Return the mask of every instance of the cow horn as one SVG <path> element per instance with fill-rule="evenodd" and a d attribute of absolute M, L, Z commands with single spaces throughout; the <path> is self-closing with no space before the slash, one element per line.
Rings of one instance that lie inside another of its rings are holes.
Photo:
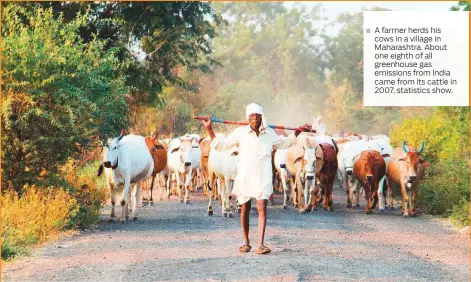
<path fill-rule="evenodd" d="M 421 146 L 418 151 L 419 156 L 422 152 L 424 148 L 424 141 L 422 141 Z"/>
<path fill-rule="evenodd" d="M 118 138 L 118 142 L 124 137 L 125 131 L 126 130 L 122 129 L 121 132 L 120 136 Z"/>
<path fill-rule="evenodd" d="M 402 147 L 405 153 L 408 153 L 408 151 L 405 145 L 406 145 L 406 141 L 404 140 L 403 139 Z"/>
<path fill-rule="evenodd" d="M 155 132 L 154 131 L 153 137 L 153 141 L 155 141 L 157 137 L 157 133 Z"/>

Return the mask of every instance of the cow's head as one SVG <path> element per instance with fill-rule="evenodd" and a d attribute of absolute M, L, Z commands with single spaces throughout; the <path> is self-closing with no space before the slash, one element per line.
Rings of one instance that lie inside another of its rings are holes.
<path fill-rule="evenodd" d="M 423 151 L 424 147 L 424 142 L 422 141 L 421 145 L 418 151 L 413 148 L 406 146 L 406 141 L 404 140 L 402 144 L 402 148 L 406 155 L 402 158 L 398 159 L 398 161 L 405 162 L 406 166 L 406 170 L 405 172 L 407 180 L 407 186 L 410 188 L 412 184 L 417 178 L 417 165 L 420 164 L 424 166 L 430 166 L 420 155 Z"/>
<path fill-rule="evenodd" d="M 107 145 L 105 146 L 104 151 L 104 156 L 103 163 L 102 165 L 107 168 L 117 169 L 118 165 L 118 150 L 120 146 L 120 144 L 119 143 L 124 136 L 125 132 L 126 131 L 122 130 L 120 136 L 116 138 L 109 140 Z M 101 166 L 99 170 L 99 176 L 100 174 L 103 169 Z"/>
<path fill-rule="evenodd" d="M 374 171 L 375 161 L 380 155 L 380 153 L 376 151 L 372 150 L 368 150 L 361 153 L 359 161 L 360 161 L 363 167 L 364 171 L 365 179 L 364 179 L 369 185 L 373 185 L 374 175 Z"/>
<path fill-rule="evenodd" d="M 180 161 L 183 168 L 185 168 L 191 166 L 191 155 L 193 147 L 193 143 L 194 137 L 190 137 L 184 136 L 186 137 L 179 138 L 180 142 L 180 146 L 176 148 L 173 149 L 171 153 L 175 153 L 179 151 L 180 153 Z"/>
<path fill-rule="evenodd" d="M 315 167 L 316 157 L 317 145 L 313 148 L 311 148 L 303 146 L 303 156 L 298 157 L 295 161 L 295 163 L 297 162 L 301 162 L 301 171 L 304 176 L 309 180 L 315 179 L 314 178 L 315 174 Z"/>

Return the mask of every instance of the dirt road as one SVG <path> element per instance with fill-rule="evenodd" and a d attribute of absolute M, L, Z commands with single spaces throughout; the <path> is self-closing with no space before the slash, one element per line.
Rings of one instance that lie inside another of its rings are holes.
<path fill-rule="evenodd" d="M 266 244 L 272 248 L 272 254 L 258 256 L 255 251 L 257 243 L 257 214 L 254 210 L 251 215 L 251 237 L 253 248 L 249 254 L 238 253 L 238 247 L 242 244 L 239 214 L 235 213 L 235 218 L 223 218 L 220 213 L 220 206 L 216 203 L 214 216 L 210 217 L 206 214 L 206 202 L 201 193 L 192 193 L 190 205 L 179 204 L 175 198 L 141 208 L 139 220 L 122 225 L 118 223 L 108 224 L 109 207 L 105 209 L 98 229 L 52 243 L 39 249 L 32 256 L 3 265 L 3 281 L 179 281 L 190 280 L 219 281 L 223 280 L 266 281 L 343 281 L 347 280 L 388 281 L 470 281 L 470 264 L 469 237 L 458 233 L 450 227 L 424 216 L 402 219 L 399 210 L 387 211 L 380 214 L 376 209 L 373 215 L 366 215 L 363 210 L 347 210 L 343 193 L 336 188 L 334 200 L 334 213 L 321 210 L 302 215 L 290 208 L 286 210 L 281 209 L 281 195 L 276 195 L 277 206 L 269 207 Z"/>

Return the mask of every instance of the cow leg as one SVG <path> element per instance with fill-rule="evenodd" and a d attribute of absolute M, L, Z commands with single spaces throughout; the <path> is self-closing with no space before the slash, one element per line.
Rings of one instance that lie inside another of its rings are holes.
<path fill-rule="evenodd" d="M 382 212 L 384 212 L 385 202 L 384 203 L 385 199 L 384 188 L 386 181 L 386 176 L 382 176 L 384 177 L 380 180 L 378 188 L 379 200 L 379 210 Z"/>
<path fill-rule="evenodd" d="M 287 209 L 287 204 L 289 196 L 290 191 L 289 190 L 287 187 L 286 180 L 287 179 L 286 170 L 285 172 L 283 168 L 280 173 L 281 183 L 283 189 L 284 195 L 283 205 L 283 209 Z"/>
<path fill-rule="evenodd" d="M 359 207 L 359 198 L 358 189 L 360 184 L 358 180 L 354 179 L 353 184 L 351 187 L 352 201 L 352 207 L 354 208 Z"/>
<path fill-rule="evenodd" d="M 409 198 L 408 196 L 409 192 L 406 187 L 404 183 L 401 183 L 401 190 L 403 203 L 402 207 L 403 217 L 406 218 L 409 216 Z"/>
<path fill-rule="evenodd" d="M 229 218 L 233 218 L 232 198 L 232 191 L 233 183 L 234 183 L 229 177 L 227 178 L 226 179 L 226 193 L 227 197 L 228 213 Z"/>
<path fill-rule="evenodd" d="M 225 182 L 223 178 L 219 177 L 217 181 L 218 189 L 220 195 L 221 205 L 221 213 L 223 217 L 227 217 L 226 202 L 226 197 L 225 199 L 226 194 L 225 187 Z"/>
<path fill-rule="evenodd" d="M 167 199 L 170 199 L 171 191 L 172 177 L 172 173 L 169 172 L 169 173 L 166 179 L 166 187 Z"/>
<path fill-rule="evenodd" d="M 347 197 L 347 208 L 352 208 L 352 186 L 350 182 L 349 176 L 345 174 L 343 178 L 344 186 Z"/>
<path fill-rule="evenodd" d="M 366 204 L 366 208 L 365 212 L 366 214 L 370 214 L 372 213 L 371 206 L 371 185 L 367 183 L 365 183 L 364 188 Z"/>
<path fill-rule="evenodd" d="M 208 177 L 207 184 L 209 197 L 208 210 L 208 215 L 211 216 L 213 215 L 213 210 L 212 205 L 213 197 L 214 181 L 213 183 L 214 175 L 213 173 L 210 173 Z"/>
<path fill-rule="evenodd" d="M 135 184 L 135 186 L 133 196 L 133 206 L 132 211 L 133 221 L 135 221 L 137 220 L 138 212 L 138 199 L 140 199 L 141 193 L 141 181 L 140 181 Z"/>
<path fill-rule="evenodd" d="M 185 186 L 184 184 L 185 189 L 184 202 L 185 204 L 189 204 L 189 187 L 192 180 L 192 171 L 190 167 L 188 174 L 186 176 Z"/>
<path fill-rule="evenodd" d="M 304 198 L 303 184 L 302 183 L 298 172 L 296 175 L 296 187 L 298 196 L 298 200 L 297 203 L 299 208 L 299 212 L 302 213 L 306 212 L 305 211 L 304 202 L 305 201 Z"/>
<path fill-rule="evenodd" d="M 152 178 L 150 188 L 150 205 L 153 206 L 154 206 L 153 197 L 153 187 L 156 176 L 157 175 L 152 175 Z M 139 195 L 140 193 L 140 187 L 139 189 Z"/>
<path fill-rule="evenodd" d="M 390 179 L 387 179 L 387 207 L 390 209 L 394 209 L 393 193 L 394 185 Z"/>
<path fill-rule="evenodd" d="M 413 187 L 411 200 L 410 215 L 411 217 L 415 217 L 416 215 L 416 208 L 415 210 L 416 199 L 418 191 L 418 184 L 415 184 Z"/>
<path fill-rule="evenodd" d="M 110 192 L 111 198 L 111 203 L 112 207 L 110 217 L 108 221 L 110 223 L 115 221 L 115 212 L 116 196 L 115 187 L 107 181 L 107 185 Z"/>
<path fill-rule="evenodd" d="M 123 191 L 120 203 L 122 207 L 122 211 L 120 221 L 122 222 L 120 223 L 125 223 L 128 215 L 128 206 L 130 191 L 130 184 L 129 180 L 130 178 L 129 176 L 125 178 L 125 179 Z"/>

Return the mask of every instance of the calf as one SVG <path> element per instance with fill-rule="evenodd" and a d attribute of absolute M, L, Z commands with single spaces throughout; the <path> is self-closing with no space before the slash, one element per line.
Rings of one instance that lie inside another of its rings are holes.
<path fill-rule="evenodd" d="M 410 212 L 410 216 L 416 216 L 415 206 L 418 189 L 418 186 L 425 173 L 425 167 L 430 165 L 420 156 L 424 148 L 424 141 L 418 151 L 413 147 L 407 146 L 405 141 L 402 142 L 402 148 L 396 148 L 394 151 L 387 168 L 388 193 L 387 198 L 388 206 L 393 208 L 393 185 L 399 185 L 401 189 L 403 203 L 402 208 L 403 216 L 408 217 Z"/>
<path fill-rule="evenodd" d="M 143 200 L 143 204 L 150 203 L 151 207 L 154 205 L 153 198 L 153 188 L 156 177 L 160 172 L 166 168 L 167 164 L 167 149 L 165 145 L 159 142 L 157 139 L 156 133 L 154 136 L 145 138 L 146 145 L 150 152 L 152 156 L 154 164 L 151 181 L 149 187 L 146 188 L 150 190 L 150 198 L 144 197 Z M 162 193 L 160 198 L 162 201 Z"/>
<path fill-rule="evenodd" d="M 366 214 L 371 214 L 377 203 L 378 199 L 378 195 L 377 193 L 380 180 L 384 177 L 386 171 L 386 167 L 385 162 L 383 158 L 379 152 L 374 150 L 367 150 L 362 152 L 357 160 L 354 165 L 353 174 L 355 178 L 355 182 L 353 186 L 353 190 L 358 196 L 358 185 L 361 184 L 365 191 L 365 198 L 367 202 L 366 209 Z"/>
<path fill-rule="evenodd" d="M 318 144 L 318 149 L 322 150 L 322 165 L 319 172 L 316 176 L 317 182 L 316 188 L 311 198 L 314 209 L 317 209 L 317 202 L 323 199 L 323 206 L 324 210 L 334 211 L 332 207 L 333 202 L 333 198 L 332 193 L 333 189 L 333 185 L 336 175 L 338 167 L 338 162 L 337 158 L 338 148 L 333 140 L 331 141 L 335 144 L 326 143 L 322 143 Z"/>
<path fill-rule="evenodd" d="M 238 147 L 234 147 L 225 151 L 210 150 L 208 161 L 208 186 L 209 194 L 208 215 L 213 215 L 212 203 L 213 199 L 212 194 L 216 185 L 216 181 L 221 197 L 221 212 L 224 217 L 233 217 L 232 204 L 232 187 L 237 175 L 238 151 Z M 211 147 L 213 150 L 214 146 L 215 142 L 211 142 Z M 224 137 L 215 137 L 221 139 Z"/>
<path fill-rule="evenodd" d="M 175 173 L 176 175 L 177 184 L 180 203 L 189 204 L 189 199 L 188 191 L 192 180 L 192 175 L 200 165 L 201 159 L 201 149 L 193 144 L 193 137 L 184 136 L 175 140 L 172 144 L 168 152 L 168 164 L 170 173 Z M 182 193 L 183 186 L 185 190 L 184 197 Z"/>

